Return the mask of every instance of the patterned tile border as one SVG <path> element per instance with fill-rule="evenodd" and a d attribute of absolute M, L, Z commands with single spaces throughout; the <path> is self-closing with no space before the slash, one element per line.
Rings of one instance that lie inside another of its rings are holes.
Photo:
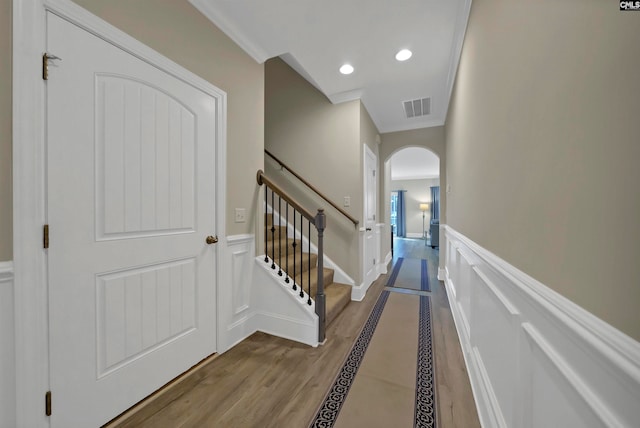
<path fill-rule="evenodd" d="M 360 334 L 345 361 L 334 383 L 313 420 L 310 426 L 314 428 L 327 427 L 332 427 L 335 423 L 359 368 L 379 320 L 390 293 L 387 291 L 383 291 L 375 305 Z"/>
<path fill-rule="evenodd" d="M 427 260 L 425 259 L 421 259 L 421 291 L 431 291 L 429 281 L 427 264 Z"/>
<path fill-rule="evenodd" d="M 425 296 L 420 296 L 420 308 L 419 321 L 418 344 L 416 388 L 415 423 L 416 428 L 436 428 L 436 408 L 435 385 L 434 358 L 433 354 L 431 320 L 431 302 L 429 297 Z"/>
<path fill-rule="evenodd" d="M 397 278 L 404 259 L 403 257 L 399 257 L 396 262 L 393 268 L 393 270 L 391 274 L 388 279 L 386 286 L 394 286 L 395 282 Z"/>

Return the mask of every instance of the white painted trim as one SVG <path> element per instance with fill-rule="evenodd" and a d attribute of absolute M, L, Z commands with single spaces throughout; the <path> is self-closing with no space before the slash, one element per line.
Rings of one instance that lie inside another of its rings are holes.
<path fill-rule="evenodd" d="M 387 274 L 387 263 L 385 257 L 381 254 L 382 249 L 382 245 L 381 245 L 383 233 L 384 233 L 385 223 L 377 223 L 376 226 L 376 279 L 382 274 Z"/>
<path fill-rule="evenodd" d="M 257 62 L 261 64 L 271 57 L 271 55 L 251 42 L 249 38 L 230 22 L 228 18 L 224 15 L 210 3 L 205 0 L 189 0 L 190 3 L 229 37 L 249 55 Z"/>
<path fill-rule="evenodd" d="M 423 237 L 422 233 L 413 232 L 410 232 L 406 233 L 406 238 L 413 238 L 422 239 Z"/>
<path fill-rule="evenodd" d="M 303 299 L 299 296 L 299 292 L 292 289 L 292 283 L 286 284 L 283 277 L 279 276 L 276 270 L 270 268 L 270 264 L 266 264 L 261 256 L 255 258 L 254 269 L 255 273 L 253 283 L 252 306 L 254 310 L 253 319 L 247 330 L 251 332 L 260 331 L 277 336 L 307 344 L 314 347 L 318 345 L 318 333 L 319 319 L 315 312 L 315 301 L 310 306 L 306 303 L 309 296 L 305 291 Z"/>
<path fill-rule="evenodd" d="M 41 1 L 29 1 L 13 0 L 13 208 L 13 233 L 15 325 L 16 381 L 16 427 L 44 428 L 50 424 L 42 411 L 42 394 L 49 389 L 48 354 L 48 304 L 46 288 L 46 265 L 45 252 L 42 248 L 42 227 L 45 222 L 45 154 L 43 138 L 45 133 L 44 120 L 44 83 L 41 77 L 41 58 L 45 48 L 45 16 Z"/>
<path fill-rule="evenodd" d="M 0 262 L 0 282 L 8 282 L 12 280 L 13 280 L 13 262 L 11 261 L 3 261 L 5 262 Z"/>
<path fill-rule="evenodd" d="M 365 283 L 362 283 L 357 286 L 353 286 L 351 293 L 351 300 L 354 301 L 362 301 L 366 295 L 366 293 L 371 285 L 372 283 L 365 285 Z"/>
<path fill-rule="evenodd" d="M 255 257 L 255 242 L 253 233 L 227 236 L 224 265 L 227 267 L 222 273 L 225 278 L 219 288 L 219 324 L 220 328 L 219 335 L 219 353 L 224 353 L 256 331 L 250 327 L 254 314 L 254 308 L 252 304 L 253 280 L 253 261 Z M 246 303 L 236 308 L 234 302 L 234 293 L 244 294 L 247 299 Z M 241 278 L 236 277 L 234 261 L 234 256 L 239 257 L 242 264 L 241 269 Z"/>
<path fill-rule="evenodd" d="M 535 426 L 531 415 L 543 408 L 552 418 L 559 417 L 565 426 L 633 426 L 640 418 L 640 409 L 636 401 L 640 394 L 640 343 L 636 341 L 485 249 L 450 227 L 445 226 L 446 246 L 441 249 L 446 253 L 445 285 L 482 425 L 486 427 Z M 560 399 L 548 400 L 547 394 L 555 394 Z"/>
<path fill-rule="evenodd" d="M 15 391 L 16 387 L 15 378 L 15 339 L 14 316 L 14 296 L 13 273 L 13 264 L 10 260 L 6 262 L 0 262 L 0 427 L 16 427 L 15 400 Z"/>
<path fill-rule="evenodd" d="M 464 0 L 460 5 L 456 20 L 454 35 L 454 45 L 450 53 L 449 66 L 446 85 L 447 94 L 444 109 L 444 117 L 446 118 L 448 114 L 448 110 L 454 85 L 460 59 L 468 22 L 472 1 L 473 0 Z"/>
<path fill-rule="evenodd" d="M 284 316 L 274 313 L 259 311 L 253 316 L 253 321 L 256 326 L 256 330 L 275 336 L 305 344 L 314 347 L 318 347 L 318 331 L 317 323 L 309 322 L 304 322 L 298 319 Z"/>
<path fill-rule="evenodd" d="M 253 242 L 254 238 L 254 234 L 239 234 L 237 235 L 233 235 L 227 236 L 227 244 L 229 245 L 240 244 L 244 244 L 248 243 Z"/>
<path fill-rule="evenodd" d="M 574 333 L 578 333 L 583 337 L 588 332 L 602 342 L 597 344 L 601 346 L 601 351 L 614 362 L 619 363 L 629 371 L 626 375 L 633 375 L 635 380 L 640 382 L 640 351 L 640 343 L 634 340 L 620 331 L 528 275 L 477 244 L 447 225 L 444 233 L 462 242 L 475 254 L 517 284 L 526 291 L 556 317 L 567 316 L 578 325 L 568 324 Z M 625 359 L 631 364 L 625 364 Z M 593 338 L 590 343 L 595 344 Z M 579 329 L 587 330 L 578 332 Z M 622 356 L 624 360 L 620 360 Z"/>
<path fill-rule="evenodd" d="M 50 424 L 42 411 L 42 395 L 49 389 L 48 344 L 48 310 L 46 264 L 46 252 L 42 248 L 42 226 L 46 223 L 45 84 L 41 77 L 41 58 L 46 49 L 46 10 L 50 11 L 179 79 L 213 96 L 217 101 L 217 159 L 216 219 L 217 235 L 225 241 L 226 164 L 226 94 L 211 84 L 68 0 L 41 0 L 31 1 L 13 0 L 13 185 L 15 317 L 16 357 L 16 426 L 35 428 L 45 427 Z M 222 284 L 221 270 L 225 267 L 220 263 L 225 247 L 221 246 L 216 253 L 217 281 Z M 222 327 L 218 319 L 218 337 Z"/>

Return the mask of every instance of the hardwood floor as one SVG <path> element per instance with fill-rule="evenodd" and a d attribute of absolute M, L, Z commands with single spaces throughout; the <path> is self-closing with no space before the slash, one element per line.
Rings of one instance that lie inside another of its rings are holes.
<path fill-rule="evenodd" d="M 132 412 L 107 425 L 108 428 L 143 427 L 165 428 L 238 427 L 281 427 L 306 428 L 316 412 L 387 281 L 387 275 L 383 275 L 373 284 L 362 302 L 351 302 L 339 316 L 327 327 L 327 343 L 316 348 L 261 333 L 256 333 L 227 352 L 202 365 L 197 374 L 181 391 L 180 395 L 146 413 L 144 420 Z M 440 427 L 479 427 L 476 409 L 444 288 L 437 280 L 437 251 L 424 246 L 424 241 L 397 239 L 395 257 L 427 258 L 430 278 L 432 286 L 434 347 L 436 356 L 436 387 Z"/>

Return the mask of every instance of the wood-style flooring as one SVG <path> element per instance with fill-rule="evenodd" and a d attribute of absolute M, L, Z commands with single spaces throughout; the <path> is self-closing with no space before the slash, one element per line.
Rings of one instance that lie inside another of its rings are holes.
<path fill-rule="evenodd" d="M 106 426 L 110 428 L 139 427 L 143 428 L 260 427 L 277 427 L 306 428 L 318 409 L 387 281 L 387 275 L 383 275 L 371 286 L 363 302 L 351 302 L 339 316 L 327 327 L 327 343 L 316 348 L 257 332 L 227 352 L 204 363 L 170 394 L 159 395 L 157 399 L 146 404 L 143 410 L 134 409 Z M 464 362 L 444 287 L 437 279 L 438 251 L 424 245 L 424 240 L 396 239 L 394 257 L 427 258 L 432 291 L 433 335 L 435 357 L 438 427 L 460 427 L 471 428 L 480 426 Z"/>

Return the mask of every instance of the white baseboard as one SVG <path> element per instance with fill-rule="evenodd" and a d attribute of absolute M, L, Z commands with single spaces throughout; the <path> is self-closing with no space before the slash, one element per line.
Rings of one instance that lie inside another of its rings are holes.
<path fill-rule="evenodd" d="M 418 233 L 408 232 L 407 234 L 406 232 L 406 237 L 409 238 L 423 238 L 423 234 L 422 233 Z"/>
<path fill-rule="evenodd" d="M 636 426 L 640 418 L 640 344 L 616 329 L 447 226 L 446 231 L 446 266 L 443 274 L 450 304 L 461 344 L 480 418 L 483 427 L 545 427 L 550 425 L 568 427 L 617 427 Z"/>
<path fill-rule="evenodd" d="M 303 343 L 313 347 L 318 347 L 318 324 L 311 320 L 303 321 L 301 319 L 288 317 L 276 313 L 262 312 L 257 312 L 252 319 L 257 332 L 259 331 L 286 339 Z"/>
<path fill-rule="evenodd" d="M 15 337 L 14 314 L 14 285 L 13 262 L 0 262 L 0 427 L 11 427 L 16 426 L 16 405 L 15 398 L 16 394 L 15 363 Z"/>
<path fill-rule="evenodd" d="M 388 267 L 389 263 L 392 259 L 392 256 L 390 250 L 381 262 L 382 263 L 378 263 L 377 268 L 378 276 L 382 274 L 387 274 L 388 272 Z"/>

